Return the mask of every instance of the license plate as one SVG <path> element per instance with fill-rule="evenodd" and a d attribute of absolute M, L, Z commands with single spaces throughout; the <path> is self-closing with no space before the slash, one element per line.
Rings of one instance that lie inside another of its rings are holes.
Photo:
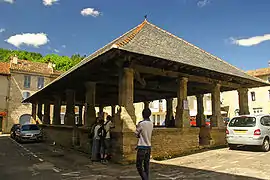
<path fill-rule="evenodd" d="M 244 134 L 248 131 L 245 130 L 240 130 L 242 131 L 238 130 L 234 130 L 235 133 Z"/>

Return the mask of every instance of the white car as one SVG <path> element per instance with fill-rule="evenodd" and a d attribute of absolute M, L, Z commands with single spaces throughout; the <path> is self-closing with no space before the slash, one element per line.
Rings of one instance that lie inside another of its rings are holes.
<path fill-rule="evenodd" d="M 270 115 L 240 115 L 242 116 L 233 117 L 235 118 L 231 119 L 227 125 L 226 136 L 227 141 L 230 148 L 231 149 L 236 149 L 238 145 L 247 145 L 258 146 L 262 149 L 261 150 L 266 152 L 269 151 L 270 123 Z"/>

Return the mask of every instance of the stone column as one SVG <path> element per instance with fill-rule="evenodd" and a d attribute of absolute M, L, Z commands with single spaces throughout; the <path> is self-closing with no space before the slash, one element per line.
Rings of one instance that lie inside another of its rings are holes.
<path fill-rule="evenodd" d="M 175 117 L 175 126 L 179 128 L 188 127 L 190 127 L 190 120 L 189 109 L 187 99 L 187 86 L 188 78 L 182 77 L 180 77 L 178 81 L 177 98 L 176 119 Z"/>
<path fill-rule="evenodd" d="M 197 101 L 197 108 L 196 123 L 197 127 L 205 126 L 205 119 L 204 112 L 203 99 L 204 95 L 202 94 L 198 94 L 200 95 L 196 95 Z"/>
<path fill-rule="evenodd" d="M 33 119 L 36 121 L 37 117 L 36 119 L 37 113 L 37 104 L 36 103 L 32 103 L 32 113 L 31 114 Z"/>
<path fill-rule="evenodd" d="M 79 117 L 78 124 L 81 125 L 82 125 L 82 118 L 83 114 L 82 116 L 83 112 L 82 114 L 83 108 L 83 106 L 81 105 L 79 105 Z"/>
<path fill-rule="evenodd" d="M 96 119 L 95 104 L 96 87 L 96 83 L 94 82 L 87 82 L 86 84 L 85 82 L 86 91 L 85 98 L 86 96 L 85 103 L 86 101 L 85 108 L 85 121 L 84 125 L 87 126 L 91 126 L 95 123 Z"/>
<path fill-rule="evenodd" d="M 61 114 L 61 100 L 60 96 L 56 95 L 54 95 L 54 105 L 53 109 L 54 107 L 53 112 L 53 123 L 51 124 L 56 125 L 60 125 L 61 123 L 60 112 Z"/>
<path fill-rule="evenodd" d="M 212 91 L 211 95 L 212 105 L 212 110 L 211 123 L 211 127 L 224 127 L 224 123 L 221 115 L 221 109 L 220 92 L 220 84 L 215 84 Z"/>
<path fill-rule="evenodd" d="M 239 115 L 246 115 L 250 114 L 249 110 L 248 101 L 248 89 L 246 88 L 240 88 L 242 89 L 238 89 L 239 105 Z"/>
<path fill-rule="evenodd" d="M 72 126 L 76 125 L 75 124 L 75 109 L 74 111 L 75 107 L 75 92 L 73 90 L 69 89 L 67 90 L 66 91 L 66 108 L 65 119 L 64 117 L 65 121 L 65 125 Z"/>
<path fill-rule="evenodd" d="M 149 107 L 150 102 L 149 101 L 145 101 L 144 104 L 144 109 L 150 108 Z"/>
<path fill-rule="evenodd" d="M 118 96 L 119 100 L 119 104 L 121 107 L 121 114 L 120 119 L 121 117 L 121 122 L 123 122 L 125 127 L 122 128 L 125 128 L 123 129 L 128 128 L 128 130 L 136 130 L 131 128 L 136 128 L 135 123 L 136 125 L 136 121 L 135 110 L 133 103 L 134 93 L 134 70 L 129 68 L 124 68 L 119 77 L 119 94 Z M 116 128 L 118 128 L 117 126 L 116 124 Z"/>
<path fill-rule="evenodd" d="M 49 102 L 45 102 L 44 105 L 44 111 L 43 124 L 50 124 L 50 103 Z"/>
<path fill-rule="evenodd" d="M 173 107 L 172 102 L 173 104 L 173 99 L 166 99 L 166 113 L 165 126 L 167 127 L 171 126 L 171 122 L 173 119 Z"/>
<path fill-rule="evenodd" d="M 112 105 L 111 108 L 111 116 L 114 117 L 115 117 L 115 105 Z"/>
<path fill-rule="evenodd" d="M 37 116 L 41 122 L 42 120 L 43 122 L 42 118 L 43 120 L 42 113 L 42 106 L 43 104 L 42 103 L 38 103 Z"/>

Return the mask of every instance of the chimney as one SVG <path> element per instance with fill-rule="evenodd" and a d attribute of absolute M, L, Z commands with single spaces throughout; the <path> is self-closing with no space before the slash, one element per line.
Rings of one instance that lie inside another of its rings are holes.
<path fill-rule="evenodd" d="M 51 69 L 52 73 L 53 73 L 55 65 L 54 63 L 53 65 L 53 63 L 49 61 L 48 64 L 48 68 Z"/>
<path fill-rule="evenodd" d="M 16 64 L 18 64 L 18 59 L 17 55 L 14 55 L 11 59 L 11 63 Z"/>

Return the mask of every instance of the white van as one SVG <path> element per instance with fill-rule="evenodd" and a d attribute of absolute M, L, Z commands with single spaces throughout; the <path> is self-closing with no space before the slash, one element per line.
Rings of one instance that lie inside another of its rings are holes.
<path fill-rule="evenodd" d="M 238 145 L 249 145 L 258 146 L 262 149 L 261 150 L 266 152 L 269 151 L 269 147 L 270 127 L 270 115 L 240 115 L 242 116 L 233 117 L 235 118 L 231 119 L 227 125 L 226 136 L 227 141 L 230 148 L 231 149 L 236 149 Z"/>

